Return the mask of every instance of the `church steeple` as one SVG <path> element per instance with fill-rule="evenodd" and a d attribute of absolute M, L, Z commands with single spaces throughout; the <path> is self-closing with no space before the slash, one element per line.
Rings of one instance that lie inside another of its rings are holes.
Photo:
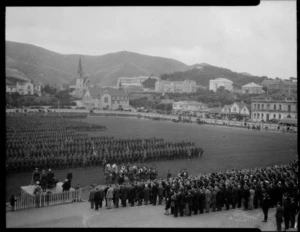
<path fill-rule="evenodd" d="M 79 62 L 78 69 L 77 73 L 79 74 L 79 78 L 83 78 L 83 73 L 81 60 L 81 56 L 80 55 Z"/>

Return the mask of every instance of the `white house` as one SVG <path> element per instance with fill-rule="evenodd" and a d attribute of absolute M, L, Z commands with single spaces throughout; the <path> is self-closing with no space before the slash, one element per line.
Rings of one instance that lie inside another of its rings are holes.
<path fill-rule="evenodd" d="M 242 93 L 253 94 L 260 94 L 265 92 L 261 89 L 264 87 L 255 83 L 252 82 L 247 84 L 243 86 L 242 87 Z"/>
<path fill-rule="evenodd" d="M 233 82 L 232 81 L 225 78 L 216 78 L 218 79 L 210 80 L 209 85 L 209 90 L 214 90 L 212 91 L 216 92 L 216 90 L 222 86 L 227 90 L 229 91 L 233 91 L 233 85 L 232 87 Z"/>
<path fill-rule="evenodd" d="M 238 114 L 250 116 L 250 111 L 246 105 L 247 104 L 234 102 L 230 107 L 230 113 L 233 114 Z"/>

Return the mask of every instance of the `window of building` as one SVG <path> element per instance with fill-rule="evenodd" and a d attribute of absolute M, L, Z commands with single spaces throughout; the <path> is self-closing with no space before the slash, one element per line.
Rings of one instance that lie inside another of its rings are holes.
<path fill-rule="evenodd" d="M 105 97 L 104 99 L 104 103 L 108 103 L 108 97 Z"/>
<path fill-rule="evenodd" d="M 264 108 L 264 104 L 261 105 L 262 111 Z"/>
<path fill-rule="evenodd" d="M 233 111 L 236 112 L 236 107 L 233 107 Z"/>
<path fill-rule="evenodd" d="M 254 104 L 254 109 L 256 109 L 256 104 Z"/>
<path fill-rule="evenodd" d="M 257 117 L 259 120 L 260 115 L 261 114 L 257 113 Z"/>
<path fill-rule="evenodd" d="M 258 110 L 260 110 L 260 104 L 258 104 Z"/>
<path fill-rule="evenodd" d="M 274 110 L 276 110 L 276 104 L 274 104 Z"/>
<path fill-rule="evenodd" d="M 267 109 L 269 109 L 270 105 L 271 104 L 267 104 Z"/>
<path fill-rule="evenodd" d="M 262 119 L 264 116 L 263 112 L 261 115 Z"/>
<path fill-rule="evenodd" d="M 281 119 L 281 114 L 279 114 L 279 119 Z"/>
<path fill-rule="evenodd" d="M 274 114 L 273 116 L 274 120 L 276 118 L 276 114 Z"/>
<path fill-rule="evenodd" d="M 288 105 L 288 111 L 291 111 L 291 105 Z"/>
<path fill-rule="evenodd" d="M 281 105 L 279 105 L 279 109 L 281 112 Z"/>

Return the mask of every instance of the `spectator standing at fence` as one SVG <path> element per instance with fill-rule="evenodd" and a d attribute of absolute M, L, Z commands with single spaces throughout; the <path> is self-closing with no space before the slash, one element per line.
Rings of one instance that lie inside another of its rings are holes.
<path fill-rule="evenodd" d="M 38 169 L 39 168 L 35 168 L 34 172 L 33 173 L 32 181 L 34 181 L 31 183 L 37 183 L 35 182 L 40 181 L 40 173 Z"/>
<path fill-rule="evenodd" d="M 73 178 L 72 172 L 69 172 L 67 175 L 66 180 L 67 178 L 70 184 L 71 187 L 72 176 Z"/>
<path fill-rule="evenodd" d="M 65 179 L 65 181 L 63 185 L 62 184 L 63 192 L 68 191 L 69 191 L 71 186 L 70 187 L 70 183 L 68 179 Z"/>
<path fill-rule="evenodd" d="M 294 198 L 291 198 L 290 210 L 290 214 L 291 228 L 294 228 L 295 226 L 295 220 L 298 209 L 297 203 L 296 203 Z"/>
<path fill-rule="evenodd" d="M 96 190 L 95 190 L 93 185 L 91 185 L 92 188 L 89 195 L 89 201 L 91 205 L 91 209 L 93 209 L 94 208 L 95 198 L 94 199 L 95 195 Z"/>
<path fill-rule="evenodd" d="M 291 201 L 290 197 L 288 193 L 285 193 L 284 196 L 283 200 L 284 214 L 285 230 L 288 230 L 290 225 L 290 212 L 291 214 L 290 209 Z"/>
<path fill-rule="evenodd" d="M 14 211 L 15 209 L 15 202 L 17 201 L 14 195 L 11 195 L 10 202 L 11 207 L 11 211 Z"/>

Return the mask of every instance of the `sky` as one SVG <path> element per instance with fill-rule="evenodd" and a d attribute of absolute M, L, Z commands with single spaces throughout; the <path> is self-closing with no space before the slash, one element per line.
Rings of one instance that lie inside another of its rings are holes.
<path fill-rule="evenodd" d="M 230 69 L 236 72 L 246 72 L 253 75 L 266 76 L 273 78 L 278 77 L 286 79 L 292 76 L 297 78 L 296 1 L 262 1 L 259 6 L 243 7 L 110 7 L 6 7 L 6 40 L 32 44 L 63 54 L 101 55 L 121 51 L 129 51 L 154 56 L 158 56 L 175 59 L 189 65 L 197 63 L 205 63 Z"/>

